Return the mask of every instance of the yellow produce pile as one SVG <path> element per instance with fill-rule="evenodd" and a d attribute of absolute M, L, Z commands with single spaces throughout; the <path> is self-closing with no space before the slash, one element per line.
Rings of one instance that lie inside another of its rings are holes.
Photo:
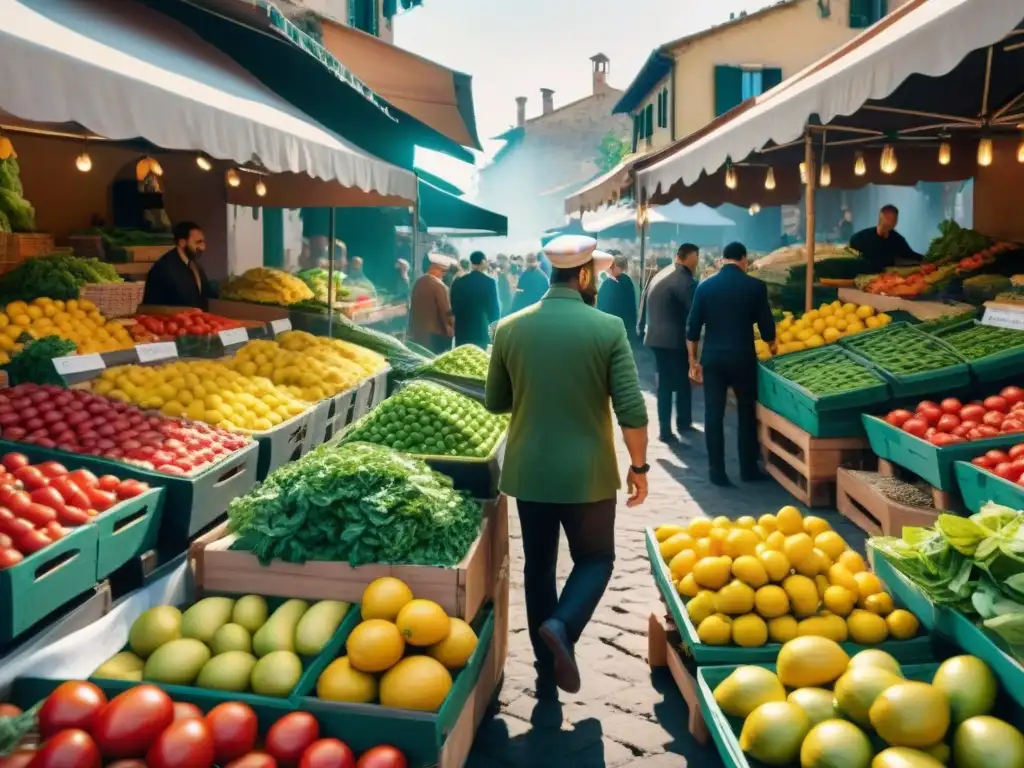
<path fill-rule="evenodd" d="M 463 620 L 449 617 L 439 605 L 429 600 L 415 599 L 409 587 L 398 578 L 384 577 L 371 583 L 362 595 L 361 610 L 362 622 L 353 629 L 346 642 L 346 655 L 335 660 L 323 671 L 317 682 L 317 697 L 325 700 L 367 704 L 378 703 L 386 707 L 432 712 L 439 710 L 453 684 L 452 672 L 465 666 L 476 648 L 478 639 L 473 629 Z"/>
<path fill-rule="evenodd" d="M 387 364 L 386 358 L 376 352 L 352 343 L 337 339 L 316 336 L 306 332 L 292 330 L 279 335 L 274 339 L 285 349 L 298 352 L 304 352 L 317 359 L 326 361 L 339 357 L 352 361 L 362 368 L 366 376 L 371 376 L 383 370 Z"/>
<path fill-rule="evenodd" d="M 224 288 L 221 295 L 224 299 L 245 301 L 286 306 L 305 300 L 314 299 L 314 294 L 303 281 L 285 272 L 263 267 L 247 270 L 243 275 L 232 278 Z"/>
<path fill-rule="evenodd" d="M 218 361 L 177 361 L 166 365 L 150 366 L 128 365 L 105 370 L 93 385 L 92 391 L 106 397 L 160 412 L 169 417 L 181 417 L 204 422 L 230 430 L 259 432 L 268 430 L 307 410 L 310 405 L 264 377 L 247 377 Z"/>
<path fill-rule="evenodd" d="M 107 321 L 92 302 L 83 299 L 55 300 L 41 296 L 30 303 L 19 301 L 9 303 L 0 314 L 0 366 L 5 364 L 24 347 L 16 340 L 26 333 L 33 337 L 56 336 L 75 343 L 79 354 L 97 353 L 125 349 L 134 346 L 134 341 L 125 327 L 117 323 Z"/>
<path fill-rule="evenodd" d="M 892 317 L 884 313 L 876 313 L 873 307 L 837 301 L 823 304 L 817 309 L 807 312 L 798 319 L 788 312 L 776 326 L 777 355 L 820 347 L 833 343 L 846 336 L 885 326 L 892 322 Z M 766 360 L 772 356 L 768 344 L 758 338 L 754 344 L 759 359 Z"/>
<path fill-rule="evenodd" d="M 967 655 L 947 659 L 932 673 L 904 671 L 891 655 L 876 649 L 862 651 L 851 659 L 837 643 L 822 637 L 800 637 L 785 644 L 778 654 L 776 670 L 750 666 L 738 667 L 714 688 L 714 699 L 725 714 L 743 721 L 738 744 L 747 755 L 770 766 L 799 765 L 803 768 L 934 768 L 951 764 L 961 768 L 1018 768 L 1024 764 L 1024 736 L 1017 728 L 993 715 L 999 685 L 992 671 L 981 659 Z"/>
<path fill-rule="evenodd" d="M 823 636 L 839 642 L 850 641 L 864 645 L 876 645 L 891 637 L 905 640 L 916 635 L 920 623 L 909 611 L 897 609 L 877 576 L 867 570 L 864 561 L 824 519 L 810 516 L 804 518 L 796 507 L 785 506 L 774 516 L 742 517 L 734 522 L 725 517 L 696 519 L 687 526 L 663 525 L 655 531 L 661 554 L 681 595 L 689 600 L 685 606 L 702 644 L 759 647 L 770 641 L 780 644 L 802 635 Z"/>

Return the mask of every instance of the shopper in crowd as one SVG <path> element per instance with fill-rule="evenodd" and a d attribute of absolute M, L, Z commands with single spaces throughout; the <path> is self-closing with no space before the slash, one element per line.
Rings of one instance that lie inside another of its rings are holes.
<path fill-rule="evenodd" d="M 524 581 L 529 632 L 537 663 L 539 696 L 552 696 L 554 684 L 572 694 L 580 689 L 580 676 L 573 650 L 603 595 L 612 573 L 615 554 L 616 494 L 620 487 L 612 425 L 613 409 L 632 463 L 626 474 L 630 508 L 641 504 L 647 496 L 647 414 L 626 332 L 619 320 L 595 310 L 597 273 L 608 266 L 609 257 L 597 251 L 594 238 L 568 235 L 550 240 L 545 250 L 553 265 L 553 284 L 539 303 L 498 323 L 486 385 L 486 407 L 494 413 L 512 413 L 499 489 L 517 500 L 525 556 Z M 556 572 L 560 528 L 566 532 L 574 568 L 559 595 Z"/>
<path fill-rule="evenodd" d="M 471 271 L 457 278 L 451 288 L 451 304 L 454 322 L 455 345 L 472 344 L 486 350 L 489 345 L 489 325 L 500 318 L 500 309 L 497 282 L 487 274 L 488 264 L 486 256 L 479 250 L 470 255 Z"/>
<path fill-rule="evenodd" d="M 898 207 L 890 204 L 882 207 L 879 214 L 878 225 L 858 232 L 849 241 L 850 247 L 858 252 L 870 263 L 872 272 L 881 272 L 890 266 L 919 263 L 924 259 L 911 248 L 904 237 L 896 231 L 899 215 Z"/>
<path fill-rule="evenodd" d="M 544 274 L 546 278 L 550 281 L 552 274 L 552 263 L 546 255 L 544 251 L 540 251 L 536 256 L 540 271 Z"/>
<path fill-rule="evenodd" d="M 629 264 L 628 256 L 614 255 L 613 262 L 607 273 L 608 277 L 600 286 L 597 299 L 597 308 L 622 320 L 631 346 L 636 345 L 637 313 L 637 298 L 634 283 L 628 274 Z"/>
<path fill-rule="evenodd" d="M 184 221 L 173 226 L 174 247 L 155 262 L 148 273 L 144 289 L 143 304 L 182 307 L 194 307 L 207 311 L 209 299 L 218 297 L 219 293 L 216 283 L 208 279 L 200 263 L 206 247 L 205 237 L 202 228 L 194 222 Z"/>
<path fill-rule="evenodd" d="M 660 440 L 668 444 L 679 441 L 672 429 L 673 398 L 675 399 L 676 431 L 682 437 L 693 431 L 692 422 L 691 391 L 688 374 L 689 364 L 686 341 L 686 327 L 697 283 L 694 275 L 699 259 L 699 251 L 696 245 L 685 243 L 677 250 L 675 261 L 664 268 L 650 280 L 643 293 L 640 304 L 640 316 L 637 332 L 644 344 L 654 352 L 657 374 L 657 405 Z"/>
<path fill-rule="evenodd" d="M 503 254 L 499 254 L 497 258 L 497 271 L 496 278 L 498 290 L 499 304 L 502 317 L 510 313 L 516 288 L 516 284 L 512 270 L 512 264 L 509 257 Z"/>
<path fill-rule="evenodd" d="M 705 434 L 712 485 L 727 486 L 731 484 L 725 471 L 724 420 L 728 390 L 732 388 L 737 402 L 740 476 L 744 482 L 756 482 L 766 478 L 757 466 L 758 444 L 756 421 L 757 381 L 757 360 L 754 348 L 753 326 L 757 324 L 762 339 L 774 347 L 775 327 L 765 283 L 746 274 L 748 264 L 746 246 L 735 241 L 724 248 L 722 267 L 714 277 L 701 281 L 695 290 L 687 324 L 687 343 L 691 379 L 704 384 L 705 414 Z M 704 337 L 699 358 L 698 345 L 703 331 Z"/>
<path fill-rule="evenodd" d="M 540 269 L 538 260 L 536 255 L 530 253 L 526 258 L 525 269 L 518 279 L 517 290 L 513 302 L 512 311 L 516 312 L 540 301 L 550 287 L 548 278 Z"/>
<path fill-rule="evenodd" d="M 395 264 L 395 283 L 393 293 L 396 302 L 404 303 L 408 305 L 411 295 L 410 266 L 409 261 L 403 258 L 397 258 Z"/>
<path fill-rule="evenodd" d="M 425 274 L 420 277 L 413 286 L 409 316 L 409 338 L 414 342 L 437 354 L 450 350 L 454 330 L 448 289 L 443 280 L 445 273 L 456 264 L 453 259 L 442 254 L 432 253 L 425 258 Z"/>
<path fill-rule="evenodd" d="M 363 270 L 364 262 L 361 256 L 354 256 L 349 263 L 344 285 L 348 290 L 351 297 L 356 298 L 367 296 L 372 298 L 376 298 L 376 289 L 372 282 L 366 277 Z"/>

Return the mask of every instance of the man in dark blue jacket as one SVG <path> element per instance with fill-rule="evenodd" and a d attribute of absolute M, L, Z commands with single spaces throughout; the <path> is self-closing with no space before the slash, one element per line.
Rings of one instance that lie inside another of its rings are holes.
<path fill-rule="evenodd" d="M 747 250 L 741 243 L 733 242 L 724 249 L 722 267 L 716 275 L 700 282 L 695 292 L 687 324 L 687 342 L 690 364 L 690 378 L 705 387 L 705 435 L 712 483 L 719 486 L 731 485 L 725 471 L 724 418 L 728 391 L 731 387 L 736 397 L 738 414 L 738 441 L 741 479 L 747 483 L 765 479 L 757 465 L 758 449 L 756 418 L 757 388 L 757 360 L 754 345 L 753 325 L 757 324 L 762 339 L 774 347 L 775 327 L 765 283 L 747 274 Z M 697 352 L 703 330 L 704 339 L 699 358 Z"/>
<path fill-rule="evenodd" d="M 487 258 L 482 252 L 477 251 L 472 254 L 469 260 L 471 267 L 469 271 L 455 280 L 451 289 L 451 305 L 455 323 L 455 345 L 472 344 L 486 350 L 489 344 L 489 326 L 501 317 L 499 302 L 497 282 L 487 274 Z"/>

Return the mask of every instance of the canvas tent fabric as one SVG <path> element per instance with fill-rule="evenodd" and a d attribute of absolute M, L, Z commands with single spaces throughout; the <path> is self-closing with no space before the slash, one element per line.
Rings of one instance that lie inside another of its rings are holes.
<path fill-rule="evenodd" d="M 678 202 L 672 202 L 667 205 L 649 208 L 647 215 L 648 226 L 664 224 L 687 227 L 727 228 L 735 226 L 734 222 L 703 203 L 688 207 Z M 582 221 L 584 229 L 590 232 L 601 232 L 636 220 L 636 210 L 634 205 L 613 208 L 590 216 L 584 215 Z"/>
<path fill-rule="evenodd" d="M 633 166 L 639 156 L 630 156 L 623 160 L 611 170 L 597 177 L 566 199 L 565 204 L 566 215 L 575 215 L 586 212 L 597 211 L 608 205 L 617 203 L 622 195 L 628 191 L 632 184 L 632 174 Z"/>
<path fill-rule="evenodd" d="M 424 225 L 430 230 L 442 229 L 489 233 L 501 236 L 507 235 L 508 225 L 506 217 L 470 203 L 421 179 L 419 179 L 419 216 Z"/>
<path fill-rule="evenodd" d="M 183 26 L 143 5 L 85 0 L 68 3 L 51 0 L 0 0 L 0 71 L 0 109 L 28 122 L 75 123 L 104 138 L 125 141 L 143 139 L 163 149 L 202 151 L 215 158 L 243 165 L 256 162 L 271 173 L 291 173 L 383 195 L 414 200 L 417 181 L 412 173 L 367 154 L 315 122 L 261 83 L 242 67 Z"/>
<path fill-rule="evenodd" d="M 985 0 L 983 13 L 978 13 L 978 0 L 913 0 L 862 34 L 838 55 L 834 54 L 760 97 L 757 102 L 695 141 L 681 141 L 679 150 L 637 170 L 642 192 L 650 197 L 662 193 L 678 183 L 690 187 L 704 175 L 714 173 L 729 162 L 739 162 L 768 145 L 784 145 L 800 140 L 809 121 L 814 120 L 827 125 L 838 118 L 855 113 L 869 101 L 889 98 L 912 74 L 932 79 L 951 73 L 971 52 L 995 44 L 1018 26 L 1024 16 L 1024 0 Z M 952 96 L 947 89 L 935 98 Z"/>

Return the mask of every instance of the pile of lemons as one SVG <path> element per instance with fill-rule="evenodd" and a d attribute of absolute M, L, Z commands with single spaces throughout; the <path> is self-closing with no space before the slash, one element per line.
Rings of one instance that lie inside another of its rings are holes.
<path fill-rule="evenodd" d="M 316 359 L 329 360 L 339 357 L 352 361 L 362 369 L 368 377 L 384 370 L 388 362 L 383 355 L 353 343 L 327 337 L 316 336 L 307 332 L 291 330 L 278 335 L 274 339 L 285 349 L 296 352 L 305 352 Z"/>
<path fill-rule="evenodd" d="M 13 356 L 22 350 L 23 344 L 18 341 L 26 334 L 34 338 L 56 336 L 75 343 L 79 354 L 98 353 L 130 348 L 135 345 L 131 335 L 123 325 L 106 320 L 92 302 L 84 299 L 56 300 L 41 296 L 30 303 L 19 301 L 10 302 L 0 313 L 0 365 L 7 364 Z"/>
<path fill-rule="evenodd" d="M 299 399 L 313 403 L 353 388 L 369 375 L 365 369 L 355 362 L 334 352 L 329 347 L 314 347 L 304 351 L 297 351 L 287 348 L 284 343 L 270 340 L 252 340 L 239 349 L 234 356 L 222 361 L 225 366 L 247 377 L 262 377 Z"/>
<path fill-rule="evenodd" d="M 165 416 L 205 422 L 232 431 L 262 432 L 273 428 L 310 408 L 310 404 L 296 397 L 290 392 L 274 385 L 269 379 L 244 375 L 217 361 L 192 360 L 153 366 L 129 365 L 106 369 L 91 387 L 94 393 L 148 410 L 158 410 Z"/>
<path fill-rule="evenodd" d="M 837 300 L 831 303 L 824 303 L 818 309 L 810 310 L 797 319 L 790 313 L 785 313 L 784 318 L 776 326 L 776 355 L 816 348 L 831 344 L 846 336 L 883 327 L 892 322 L 892 317 L 885 313 L 876 313 L 873 307 L 851 303 L 843 303 Z M 758 339 L 754 345 L 760 360 L 769 359 L 771 353 L 766 343 Z"/>
<path fill-rule="evenodd" d="M 415 598 L 408 585 L 395 577 L 382 577 L 369 584 L 363 594 L 360 607 L 362 621 L 352 631 L 346 641 L 346 654 L 332 662 L 321 674 L 317 683 L 317 697 L 324 700 L 366 704 L 377 703 L 385 707 L 431 712 L 439 711 L 453 684 L 452 673 L 466 666 L 477 647 L 478 638 L 471 626 L 461 619 L 448 616 L 442 607 L 433 601 Z"/>
<path fill-rule="evenodd" d="M 679 594 L 688 599 L 686 609 L 702 644 L 759 647 L 768 642 L 783 643 L 800 635 L 821 636 L 840 642 L 850 641 L 864 645 L 876 645 L 890 638 L 907 639 L 917 634 L 920 624 L 911 612 L 897 608 L 876 575 L 868 571 L 861 555 L 848 547 L 844 539 L 819 517 L 804 516 L 794 506 L 785 506 L 776 515 L 766 514 L 756 520 L 748 516 L 732 521 L 724 517 L 695 519 L 687 525 L 661 525 L 655 532 L 661 555 L 668 567 Z"/>

